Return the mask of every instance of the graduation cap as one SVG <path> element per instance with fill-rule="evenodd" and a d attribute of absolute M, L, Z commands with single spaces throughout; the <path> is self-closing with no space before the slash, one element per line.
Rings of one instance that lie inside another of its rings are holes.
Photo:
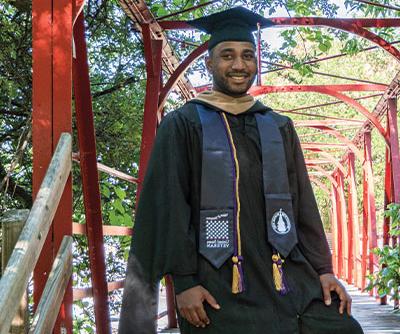
<path fill-rule="evenodd" d="M 244 41 L 249 42 L 255 45 L 255 41 L 252 33 L 258 29 L 257 23 L 262 27 L 267 27 L 275 24 L 270 20 L 243 7 L 239 6 L 217 13 L 204 17 L 188 21 L 188 24 L 205 32 L 211 35 L 208 46 L 209 51 L 210 50 L 221 42 L 228 41 Z"/>

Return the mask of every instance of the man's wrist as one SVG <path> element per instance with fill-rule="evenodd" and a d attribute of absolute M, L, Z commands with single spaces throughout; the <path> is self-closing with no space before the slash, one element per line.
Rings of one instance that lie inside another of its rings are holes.
<path fill-rule="evenodd" d="M 317 271 L 318 275 L 320 276 L 326 274 L 334 274 L 333 269 L 332 267 L 324 267 L 326 268 L 322 268 L 318 270 Z"/>
<path fill-rule="evenodd" d="M 198 281 L 197 275 L 173 275 L 174 288 L 175 294 L 178 294 L 184 291 L 200 284 L 199 279 Z"/>

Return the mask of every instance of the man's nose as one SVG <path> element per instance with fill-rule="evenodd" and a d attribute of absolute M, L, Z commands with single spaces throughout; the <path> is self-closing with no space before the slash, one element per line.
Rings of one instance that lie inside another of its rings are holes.
<path fill-rule="evenodd" d="M 236 59 L 235 57 L 232 65 L 232 69 L 239 70 L 241 70 L 245 68 L 245 63 L 241 57 L 236 57 Z"/>

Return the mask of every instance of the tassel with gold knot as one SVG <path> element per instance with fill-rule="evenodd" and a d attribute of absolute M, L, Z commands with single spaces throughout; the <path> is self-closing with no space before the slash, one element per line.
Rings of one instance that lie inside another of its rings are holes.
<path fill-rule="evenodd" d="M 281 294 L 279 295 L 286 295 L 289 291 L 286 283 L 284 278 L 282 266 L 284 262 L 284 260 L 280 257 L 279 253 L 274 253 L 272 256 L 273 278 L 276 290 Z"/>
<path fill-rule="evenodd" d="M 244 286 L 242 265 L 242 257 L 240 256 L 233 256 L 232 258 L 233 266 L 232 287 L 232 293 L 236 294 L 244 291 Z"/>

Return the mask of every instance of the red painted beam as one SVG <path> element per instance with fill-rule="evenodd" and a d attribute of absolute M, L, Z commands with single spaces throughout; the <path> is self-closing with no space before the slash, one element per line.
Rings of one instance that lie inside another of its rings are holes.
<path fill-rule="evenodd" d="M 161 81 L 162 51 L 162 40 L 153 40 L 151 37 L 150 28 L 148 24 L 144 24 L 142 28 L 146 65 L 147 78 L 143 122 L 141 147 L 140 151 L 139 172 L 139 184 L 137 192 L 137 203 L 140 196 L 141 187 L 143 182 L 148 162 L 155 137 L 158 121 L 157 115 Z"/>
<path fill-rule="evenodd" d="M 276 111 L 286 113 L 290 113 L 304 115 L 310 115 L 318 117 L 324 117 L 328 119 L 330 118 L 335 119 L 338 117 L 332 117 L 319 114 L 305 113 L 295 113 L 298 111 L 312 109 L 317 108 L 334 105 L 346 103 L 343 101 L 335 101 L 333 102 L 332 102 L 320 104 L 308 106 L 296 108 L 288 110 L 284 110 L 274 109 Z M 358 101 L 360 100 L 367 99 L 375 97 L 382 96 L 382 94 L 371 94 L 373 95 L 363 96 L 365 97 L 354 98 L 354 100 Z"/>
<path fill-rule="evenodd" d="M 400 203 L 400 164 L 399 141 L 399 135 L 397 123 L 397 99 L 388 99 L 388 118 L 390 149 L 390 153 L 392 169 L 393 195 L 393 201 L 396 203 Z"/>
<path fill-rule="evenodd" d="M 349 126 L 353 125 L 355 126 L 359 126 L 365 122 L 363 120 L 349 119 L 337 119 L 335 120 L 295 120 L 293 121 L 295 126 L 298 127 L 305 127 L 326 126 Z"/>
<path fill-rule="evenodd" d="M 362 272 L 363 276 L 362 283 L 362 288 L 365 289 L 365 278 L 367 267 L 368 265 L 368 271 L 372 273 L 378 269 L 378 262 L 376 257 L 370 250 L 377 247 L 376 213 L 374 189 L 374 183 L 372 167 L 372 156 L 371 131 L 364 132 L 364 153 L 363 176 L 363 244 L 362 267 Z"/>
<path fill-rule="evenodd" d="M 321 149 L 322 148 L 339 148 L 346 149 L 349 147 L 345 144 L 339 143 L 317 143 L 319 142 L 311 143 L 303 143 L 305 142 L 301 143 L 301 147 L 305 149 L 310 148 L 310 149 L 317 148 Z"/>
<path fill-rule="evenodd" d="M 33 59 L 33 94 L 32 98 L 33 108 L 32 128 L 33 136 L 33 199 L 35 197 L 62 132 L 72 133 L 71 62 L 72 12 L 72 2 L 68 0 L 62 0 L 55 2 L 51 0 L 33 0 L 32 5 L 32 37 Z M 34 280 L 34 301 L 37 306 L 46 283 L 51 266 L 64 235 L 72 235 L 72 181 L 70 176 L 66 184 L 50 230 L 33 274 Z M 54 332 L 68 331 L 72 333 L 72 287 L 70 281 L 67 287 L 56 323 Z"/>
<path fill-rule="evenodd" d="M 133 229 L 129 227 L 119 226 L 103 225 L 103 235 L 114 236 L 131 236 L 132 234 Z M 87 235 L 87 231 L 86 224 L 74 223 L 73 224 L 73 234 L 80 235 Z"/>
<path fill-rule="evenodd" d="M 336 213 L 337 215 L 336 220 L 337 226 L 336 230 L 337 240 L 337 274 L 340 279 L 345 279 L 344 274 L 343 251 L 343 213 L 342 206 L 343 202 L 341 200 L 341 192 L 339 188 L 340 182 L 337 175 L 334 177 L 338 185 L 335 191 Z"/>
<path fill-rule="evenodd" d="M 349 282 L 348 262 L 349 262 L 348 256 L 349 248 L 349 239 L 347 219 L 347 214 L 345 194 L 344 185 L 344 176 L 339 170 L 336 174 L 336 177 L 338 185 L 338 201 L 340 208 L 341 229 L 342 233 L 342 241 L 341 245 L 342 249 L 341 251 L 342 261 L 342 278 L 348 282 Z"/>
<path fill-rule="evenodd" d="M 390 151 L 389 147 L 385 147 L 385 168 L 384 191 L 384 208 L 386 209 L 388 204 L 393 202 L 393 197 L 392 199 L 393 194 L 392 173 L 392 168 L 390 155 Z M 390 241 L 390 237 L 389 233 L 390 227 L 390 217 L 386 217 L 384 214 L 383 221 L 383 235 L 382 237 L 383 241 L 383 245 L 385 246 L 389 245 Z M 380 298 L 380 305 L 387 305 L 387 297 L 386 295 Z M 387 131 L 390 135 L 390 130 L 388 116 L 388 111 L 387 113 Z M 383 268 L 387 265 L 383 263 L 382 268 Z"/>
<path fill-rule="evenodd" d="M 59 138 L 63 132 L 67 132 L 72 133 L 72 41 L 73 0 L 53 0 L 52 11 L 53 11 L 52 26 L 52 44 L 53 64 L 52 63 L 53 79 L 52 83 L 53 89 L 52 95 L 53 101 L 53 151 L 55 150 Z M 70 175 L 59 203 L 53 224 L 53 235 L 54 251 L 58 251 L 59 248 L 65 235 L 72 235 L 72 217 L 73 211 L 72 202 L 72 177 Z M 62 333 L 65 329 L 72 332 L 72 277 L 68 284 L 54 329 L 55 334 Z"/>
<path fill-rule="evenodd" d="M 330 164 L 333 163 L 329 160 L 312 159 L 305 159 L 306 166 L 307 165 L 317 165 L 326 164 Z"/>
<path fill-rule="evenodd" d="M 109 315 L 105 258 L 103 240 L 102 219 L 101 204 L 97 163 L 96 145 L 93 113 L 92 106 L 89 72 L 85 37 L 84 16 L 82 11 L 74 26 L 74 37 L 76 52 L 76 57 L 73 64 L 74 88 L 76 117 L 79 145 L 79 152 L 83 191 L 90 264 L 92 278 L 96 332 L 102 334 L 107 334 L 111 333 L 111 327 Z"/>
<path fill-rule="evenodd" d="M 387 89 L 387 85 L 374 84 L 337 84 L 333 85 L 298 85 L 276 86 L 265 85 L 263 86 L 254 86 L 250 88 L 249 93 L 254 96 L 275 93 L 298 92 L 327 92 L 331 90 L 338 91 L 384 91 Z"/>
<path fill-rule="evenodd" d="M 354 153 L 350 152 L 348 154 L 348 265 L 349 283 L 361 287 L 361 280 L 359 280 L 360 276 L 359 264 L 357 260 L 359 256 L 359 244 L 358 242 L 359 238 L 358 219 L 357 196 L 356 180 L 355 167 L 355 158 Z"/>
<path fill-rule="evenodd" d="M 380 19 L 375 19 L 363 18 L 359 19 L 339 18 L 306 17 L 298 17 L 294 18 L 282 17 L 276 17 L 272 18 L 267 18 L 277 26 L 327 26 L 341 29 L 349 27 L 352 27 L 350 31 L 356 30 L 356 28 L 373 28 L 400 27 L 400 19 L 396 18 Z M 176 21 L 172 20 L 168 21 L 159 22 L 160 26 L 165 30 L 193 30 L 194 28 L 184 21 Z"/>
<path fill-rule="evenodd" d="M 399 141 L 399 137 L 397 117 L 397 99 L 393 98 L 388 100 L 388 118 L 389 137 L 390 145 L 390 156 L 392 176 L 392 199 L 394 203 L 400 203 L 400 162 Z M 392 245 L 395 246 L 400 242 L 400 236 L 392 236 Z M 395 298 L 394 304 L 397 309 L 399 305 L 399 300 Z"/>
<path fill-rule="evenodd" d="M 32 36 L 33 70 L 32 77 L 33 81 L 32 104 L 33 108 L 32 117 L 33 166 L 33 188 L 32 195 L 34 200 L 39 189 L 47 169 L 53 153 L 52 115 L 53 113 L 52 93 L 53 95 L 52 73 L 52 0 L 32 0 Z M 50 228 L 49 233 L 44 244 L 43 249 L 33 274 L 34 286 L 33 294 L 35 306 L 39 303 L 42 292 L 46 283 L 48 274 L 51 269 L 53 259 L 54 249 L 52 241 L 52 228 Z"/>
<path fill-rule="evenodd" d="M 280 26 L 328 26 L 340 29 L 350 26 L 352 27 L 352 30 L 357 31 L 356 28 L 377 28 L 396 27 L 400 27 L 400 19 L 398 18 L 377 19 L 371 18 L 334 18 L 312 17 L 298 17 L 292 18 L 282 17 L 278 18 L 269 18 L 273 23 Z"/>
<path fill-rule="evenodd" d="M 317 75 L 334 78 L 361 83 L 372 84 L 384 85 L 388 87 L 389 86 L 382 83 L 376 82 L 375 82 L 368 80 L 364 80 L 362 79 L 349 77 L 327 73 L 311 70 L 312 73 Z M 288 65 L 284 65 L 272 62 L 264 61 L 262 61 L 262 63 L 275 66 L 281 67 L 282 69 L 286 69 L 290 70 L 294 69 L 293 66 Z M 268 73 L 270 71 L 263 71 L 262 74 Z M 259 85 L 261 84 L 256 84 Z"/>
<path fill-rule="evenodd" d="M 144 24 L 142 27 L 146 65 L 147 77 L 145 101 L 143 124 L 141 149 L 139 167 L 139 185 L 137 190 L 136 205 L 137 205 L 140 197 L 140 193 L 147 167 L 151 151 L 155 138 L 159 114 L 161 117 L 160 98 L 160 91 L 162 83 L 161 79 L 162 59 L 162 51 L 163 45 L 162 40 L 153 40 L 151 36 L 149 24 Z M 177 328 L 177 322 L 175 312 L 175 307 L 169 307 L 175 303 L 173 297 L 170 293 L 167 295 L 168 313 L 168 328 Z M 172 290 L 171 281 L 167 281 L 167 288 Z M 176 77 L 179 78 L 178 72 L 176 72 Z M 171 80 L 171 87 L 174 85 Z"/>
<path fill-rule="evenodd" d="M 338 216 L 337 197 L 337 193 L 336 189 L 332 183 L 331 188 L 331 196 L 332 210 L 331 214 L 332 232 L 332 255 L 333 269 L 336 276 L 339 276 L 339 270 L 338 244 L 338 240 L 339 236 L 338 229 Z"/>

